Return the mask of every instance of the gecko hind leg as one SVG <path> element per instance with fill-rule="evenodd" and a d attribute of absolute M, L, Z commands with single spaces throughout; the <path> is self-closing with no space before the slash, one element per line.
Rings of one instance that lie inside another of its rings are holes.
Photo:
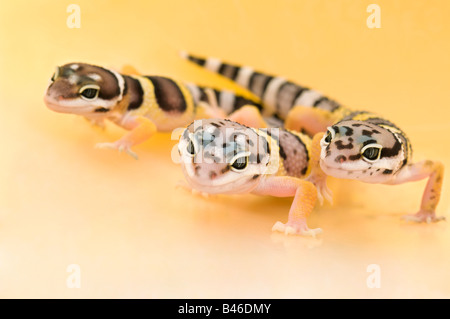
<path fill-rule="evenodd" d="M 267 124 L 257 107 L 253 105 L 244 105 L 239 109 L 230 114 L 228 118 L 231 120 L 243 125 L 256 128 L 267 128 Z"/>
<path fill-rule="evenodd" d="M 226 114 L 224 110 L 220 108 L 219 104 L 218 104 L 216 96 L 213 89 L 211 88 L 206 88 L 204 89 L 207 99 L 207 101 L 202 101 L 198 103 L 199 111 L 198 109 L 196 119 L 211 118 L 215 118 L 222 119 L 226 118 Z"/>
<path fill-rule="evenodd" d="M 132 66 L 127 64 L 122 67 L 120 72 L 123 74 L 128 75 L 141 75 L 141 74 L 136 68 Z"/>
<path fill-rule="evenodd" d="M 327 127 L 331 125 L 336 121 L 329 111 L 326 111 L 321 109 L 309 107 L 299 105 L 293 107 L 289 112 L 286 117 L 285 122 L 285 129 L 301 132 L 303 132 L 313 137 L 317 133 L 326 131 Z"/>

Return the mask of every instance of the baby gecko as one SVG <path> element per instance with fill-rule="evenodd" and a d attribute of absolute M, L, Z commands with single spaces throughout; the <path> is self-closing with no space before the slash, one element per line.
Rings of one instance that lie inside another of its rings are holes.
<path fill-rule="evenodd" d="M 416 214 L 405 215 L 403 219 L 419 222 L 434 222 L 446 219 L 441 216 L 436 216 L 436 208 L 439 202 L 443 179 L 444 167 L 442 163 L 438 161 L 425 160 L 420 162 L 412 162 L 412 150 L 411 145 L 404 132 L 392 123 L 371 113 L 365 112 L 355 112 L 339 120 L 328 128 L 326 133 L 318 133 L 315 137 L 316 149 L 320 149 L 320 156 L 316 156 L 317 161 L 311 163 L 313 169 L 310 177 L 313 181 L 319 176 L 323 179 L 324 174 L 338 178 L 359 180 L 368 183 L 376 183 L 394 185 L 429 178 L 423 194 L 420 209 Z"/>
<path fill-rule="evenodd" d="M 45 104 L 53 111 L 81 115 L 96 125 L 103 126 L 105 120 L 109 120 L 129 131 L 126 135 L 112 143 L 101 143 L 96 145 L 101 148 L 110 148 L 125 152 L 137 159 L 137 155 L 130 148 L 135 145 L 143 142 L 152 136 L 156 131 L 169 132 L 178 127 L 184 127 L 196 118 L 224 117 L 231 113 L 230 118 L 239 119 L 239 112 L 234 117 L 232 113 L 244 105 L 253 105 L 252 112 L 258 112 L 262 108 L 261 104 L 238 95 L 230 91 L 209 89 L 215 94 L 215 98 L 219 101 L 220 109 L 210 107 L 206 102 L 207 98 L 206 88 L 160 76 L 141 76 L 133 69 L 128 66 L 131 74 L 121 74 L 113 70 L 85 63 L 70 63 L 62 66 L 58 66 L 50 81 L 44 97 Z"/>
<path fill-rule="evenodd" d="M 416 214 L 406 215 L 405 219 L 420 222 L 442 221 L 445 217 L 437 217 L 435 212 L 439 201 L 442 186 L 444 167 L 440 161 L 427 160 L 416 163 L 412 162 L 412 148 L 409 139 L 401 129 L 391 122 L 377 115 L 363 111 L 353 111 L 330 99 L 319 92 L 286 80 L 281 77 L 268 75 L 248 67 L 242 67 L 223 62 L 214 58 L 202 58 L 182 53 L 182 57 L 209 70 L 227 77 L 260 98 L 264 106 L 262 110 L 265 116 L 275 115 L 283 120 L 287 129 L 304 132 L 311 136 L 315 135 L 312 149 L 320 153 L 313 157 L 318 160 L 311 162 L 312 172 L 309 178 L 320 189 L 326 189 L 326 175 L 339 178 L 359 180 L 366 183 L 377 183 L 393 185 L 429 178 L 423 195 L 420 209 Z"/>
<path fill-rule="evenodd" d="M 212 194 L 243 194 L 250 193 L 258 195 L 269 195 L 279 197 L 294 197 L 287 223 L 278 222 L 273 226 L 272 231 L 280 231 L 286 234 L 298 234 L 314 236 L 322 232 L 320 228 L 310 229 L 307 224 L 307 218 L 313 209 L 317 199 L 318 193 L 313 183 L 303 178 L 310 172 L 311 139 L 306 135 L 277 128 L 269 128 L 257 129 L 248 127 L 229 120 L 213 119 L 195 120 L 187 127 L 180 138 L 178 149 L 181 159 L 182 170 L 189 185 L 192 189 L 200 192 Z M 325 191 L 324 196 L 331 201 L 329 194 Z M 318 155 L 318 150 L 313 153 Z"/>

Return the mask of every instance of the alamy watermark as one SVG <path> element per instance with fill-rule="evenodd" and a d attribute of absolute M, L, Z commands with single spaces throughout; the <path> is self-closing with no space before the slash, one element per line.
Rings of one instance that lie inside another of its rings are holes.
<path fill-rule="evenodd" d="M 70 4 L 69 6 L 68 4 L 66 11 L 71 14 L 67 17 L 66 23 L 67 27 L 72 29 L 75 28 L 81 28 L 81 10 L 79 5 L 75 4 Z"/>
<path fill-rule="evenodd" d="M 366 11 L 371 14 L 367 17 L 366 24 L 368 28 L 372 29 L 377 28 L 381 28 L 381 9 L 379 5 L 375 4 L 371 4 L 367 7 Z"/>
<path fill-rule="evenodd" d="M 367 277 L 366 282 L 367 287 L 371 289 L 376 288 L 381 288 L 381 267 L 377 264 L 371 264 L 367 266 L 366 271 L 371 274 Z"/>
<path fill-rule="evenodd" d="M 71 274 L 68 276 L 66 280 L 66 284 L 68 288 L 81 288 L 81 269 L 79 265 L 77 264 L 71 264 L 67 266 L 66 271 Z"/>

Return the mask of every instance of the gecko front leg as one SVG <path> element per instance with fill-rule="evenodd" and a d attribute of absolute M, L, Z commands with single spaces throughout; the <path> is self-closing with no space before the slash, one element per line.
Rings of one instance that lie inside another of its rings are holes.
<path fill-rule="evenodd" d="M 305 180 L 309 181 L 315 185 L 317 189 L 318 199 L 321 205 L 323 204 L 325 198 L 328 202 L 332 204 L 332 191 L 328 188 L 327 183 L 327 175 L 323 171 L 320 166 L 320 157 L 321 149 L 320 142 L 325 133 L 322 132 L 317 134 L 313 138 L 311 146 L 311 151 L 310 166 L 311 168 L 310 173 Z"/>
<path fill-rule="evenodd" d="M 307 224 L 307 218 L 313 209 L 317 198 L 317 191 L 313 184 L 307 181 L 292 177 L 286 176 L 269 176 L 261 181 L 259 185 L 251 192 L 260 195 L 269 195 L 279 197 L 294 197 L 294 199 L 290 209 L 287 223 L 278 222 L 273 226 L 272 230 L 282 232 L 286 234 L 301 235 L 305 235 L 314 237 L 322 232 L 321 228 L 310 229 Z"/>
<path fill-rule="evenodd" d="M 415 214 L 405 215 L 404 219 L 417 222 L 435 222 L 446 219 L 442 216 L 437 217 L 435 211 L 440 198 L 443 179 L 444 167 L 442 163 L 437 161 L 426 160 L 421 162 L 407 165 L 398 172 L 394 178 L 389 184 L 399 184 L 428 178 L 428 181 L 422 197 L 420 210 Z"/>
<path fill-rule="evenodd" d="M 105 122 L 104 118 L 96 118 L 84 117 L 91 125 L 97 128 L 104 130 L 105 128 Z"/>
<path fill-rule="evenodd" d="M 121 121 L 120 125 L 126 129 L 131 130 L 127 134 L 117 141 L 110 143 L 100 143 L 95 146 L 98 148 L 105 148 L 116 149 L 121 152 L 125 152 L 137 160 L 138 158 L 137 154 L 131 150 L 131 147 L 138 144 L 143 142 L 152 136 L 157 130 L 156 125 L 152 121 L 145 117 L 141 116 L 130 116 Z"/>

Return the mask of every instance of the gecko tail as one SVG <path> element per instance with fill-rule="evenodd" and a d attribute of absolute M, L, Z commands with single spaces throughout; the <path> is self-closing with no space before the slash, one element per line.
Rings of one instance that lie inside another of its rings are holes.
<path fill-rule="evenodd" d="M 208 96 L 208 91 L 213 95 L 215 101 L 217 101 L 217 106 L 220 108 L 228 115 L 246 105 L 252 105 L 258 108 L 259 111 L 261 112 L 263 108 L 262 104 L 258 102 L 245 97 L 238 94 L 232 91 L 199 86 L 195 84 L 191 83 L 187 83 L 186 85 L 192 94 L 193 97 L 196 104 L 204 102 L 211 105 L 211 96 Z"/>
<path fill-rule="evenodd" d="M 281 119 L 285 119 L 290 110 L 295 106 L 300 105 L 306 107 L 315 107 L 329 111 L 334 111 L 340 108 L 340 104 L 335 101 L 328 98 L 320 92 L 287 80 L 283 77 L 272 75 L 262 72 L 256 71 L 251 67 L 232 64 L 213 57 L 204 57 L 193 55 L 185 51 L 181 51 L 180 56 L 185 59 L 214 73 L 218 74 L 231 80 L 241 87 L 251 92 L 262 101 L 264 107 L 268 114 L 277 114 Z"/>
<path fill-rule="evenodd" d="M 272 78 L 271 76 L 262 74 L 263 73 L 254 72 L 252 68 L 244 66 L 240 66 L 235 64 L 231 64 L 223 61 L 217 58 L 211 57 L 204 57 L 193 55 L 185 51 L 180 51 L 180 57 L 206 69 L 212 72 L 228 78 L 242 87 L 254 93 L 250 85 L 251 83 L 250 79 L 258 74 L 259 74 L 267 78 Z M 261 94 L 255 94 L 260 98 L 262 97 Z"/>

